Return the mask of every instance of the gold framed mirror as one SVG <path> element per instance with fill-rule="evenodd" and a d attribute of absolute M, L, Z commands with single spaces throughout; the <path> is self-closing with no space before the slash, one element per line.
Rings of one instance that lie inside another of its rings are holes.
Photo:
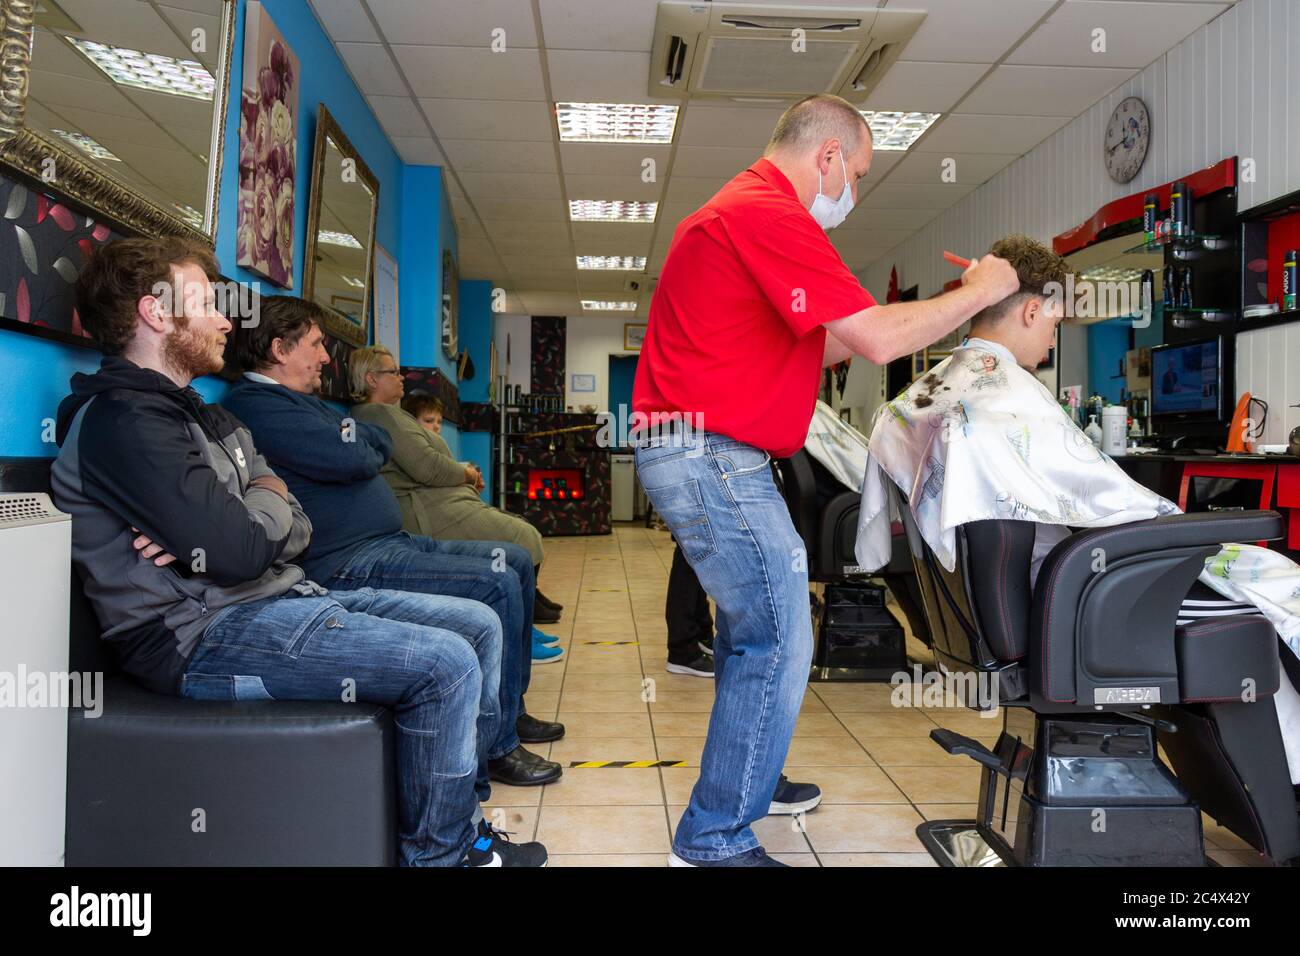
<path fill-rule="evenodd" d="M 303 285 L 303 297 L 322 307 L 326 314 L 325 331 L 353 346 L 364 347 L 369 339 L 376 223 L 380 184 L 323 103 L 318 110 L 310 189 Z"/>
<path fill-rule="evenodd" d="M 0 165 L 41 191 L 56 194 L 130 233 L 184 236 L 214 245 L 235 21 L 235 0 L 191 0 L 171 5 L 142 0 L 0 0 Z"/>

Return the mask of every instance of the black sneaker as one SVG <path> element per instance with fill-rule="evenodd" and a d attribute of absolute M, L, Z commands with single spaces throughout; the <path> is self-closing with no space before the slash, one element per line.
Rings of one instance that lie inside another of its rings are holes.
<path fill-rule="evenodd" d="M 478 824 L 476 837 L 462 862 L 462 867 L 547 867 L 548 856 L 544 845 L 539 842 L 512 844 L 506 831 L 495 831 L 485 818 Z"/>
<path fill-rule="evenodd" d="M 561 614 L 560 610 L 553 607 L 548 607 L 539 603 L 534 604 L 533 624 L 551 624 L 559 622 Z"/>
<path fill-rule="evenodd" d="M 790 782 L 786 776 L 781 774 L 768 811 L 768 815 L 790 815 L 815 809 L 820 803 L 822 796 L 820 789 L 814 784 Z"/>
<path fill-rule="evenodd" d="M 550 599 L 537 589 L 535 592 L 535 605 L 540 604 L 554 611 L 559 612 L 563 610 L 563 605 Z"/>
<path fill-rule="evenodd" d="M 701 652 L 707 655 L 711 658 L 714 656 L 714 639 L 711 637 L 704 640 L 700 640 L 698 643 Z"/>
<path fill-rule="evenodd" d="M 666 668 L 669 673 L 712 678 L 714 674 L 714 666 L 712 658 L 700 653 L 693 659 L 686 663 L 675 663 L 671 660 L 667 662 Z"/>
<path fill-rule="evenodd" d="M 757 847 L 753 850 L 720 860 L 710 861 L 689 861 L 680 857 L 674 853 L 670 853 L 668 860 L 668 867 L 788 867 L 788 865 L 780 862 L 768 856 L 762 847 Z"/>

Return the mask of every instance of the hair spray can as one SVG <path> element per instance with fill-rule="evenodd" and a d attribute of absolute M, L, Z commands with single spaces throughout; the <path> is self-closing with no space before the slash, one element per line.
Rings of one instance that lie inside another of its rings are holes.
<path fill-rule="evenodd" d="M 1171 215 L 1173 232 L 1174 236 L 1183 236 L 1191 234 L 1191 194 L 1185 182 L 1180 181 L 1173 184 L 1171 191 Z"/>
<path fill-rule="evenodd" d="M 1297 306 L 1297 249 L 1291 249 L 1286 251 L 1284 258 L 1282 276 L 1282 300 L 1281 307 L 1283 311 L 1295 310 Z"/>
<path fill-rule="evenodd" d="M 1147 243 L 1153 242 L 1156 237 L 1156 225 L 1159 211 L 1157 194 L 1149 193 L 1144 197 L 1143 216 L 1143 230 Z"/>
<path fill-rule="evenodd" d="M 1162 303 L 1165 309 L 1174 309 L 1177 304 L 1177 284 L 1175 267 L 1171 264 L 1166 264 L 1163 269 L 1162 286 Z"/>

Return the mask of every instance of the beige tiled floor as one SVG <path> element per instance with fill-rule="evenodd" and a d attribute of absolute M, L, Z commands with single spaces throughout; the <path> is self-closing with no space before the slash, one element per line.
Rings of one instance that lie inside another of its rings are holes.
<path fill-rule="evenodd" d="M 665 594 L 673 544 L 667 534 L 627 524 L 608 536 L 548 539 L 540 586 L 548 596 L 566 606 L 560 623 L 541 628 L 560 637 L 567 655 L 557 664 L 535 666 L 526 708 L 537 717 L 562 720 L 568 730 L 563 741 L 529 748 L 565 765 L 564 778 L 542 789 L 496 786 L 487 812 L 517 840 L 541 839 L 556 866 L 664 866 L 673 833 L 696 779 L 714 693 L 711 680 L 666 674 Z M 979 770 L 969 759 L 948 757 L 927 736 L 935 726 L 947 726 L 992 744 L 1000 723 L 965 711 L 900 708 L 891 703 L 888 684 L 810 684 L 785 767 L 792 779 L 816 783 L 823 791 L 823 804 L 801 821 L 769 816 L 753 826 L 766 849 L 779 860 L 798 866 L 933 866 L 913 831 L 922 820 L 973 816 Z M 1251 865 L 1259 860 L 1240 840 L 1206 820 L 1207 850 L 1223 865 Z M 571 762 L 673 760 L 685 766 L 658 768 L 573 768 Z M 634 642 L 602 647 L 601 640 Z"/>

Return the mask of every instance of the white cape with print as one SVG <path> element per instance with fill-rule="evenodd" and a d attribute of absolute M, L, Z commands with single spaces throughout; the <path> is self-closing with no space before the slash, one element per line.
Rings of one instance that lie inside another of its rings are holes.
<path fill-rule="evenodd" d="M 1082 528 L 1112 526 L 1179 512 L 1176 505 L 1133 481 L 1078 428 L 1036 376 L 1016 365 L 1006 350 L 973 341 L 960 348 L 880 410 L 873 425 L 856 542 L 856 558 L 863 568 L 881 568 L 890 559 L 891 481 L 905 493 L 919 531 L 940 562 L 951 571 L 955 564 L 955 528 L 967 522 L 991 519 L 1012 519 Z M 1277 552 L 1248 545 L 1234 545 L 1209 560 L 1200 580 L 1223 595 L 1258 607 L 1294 652 L 1300 655 L 1300 567 Z"/>

